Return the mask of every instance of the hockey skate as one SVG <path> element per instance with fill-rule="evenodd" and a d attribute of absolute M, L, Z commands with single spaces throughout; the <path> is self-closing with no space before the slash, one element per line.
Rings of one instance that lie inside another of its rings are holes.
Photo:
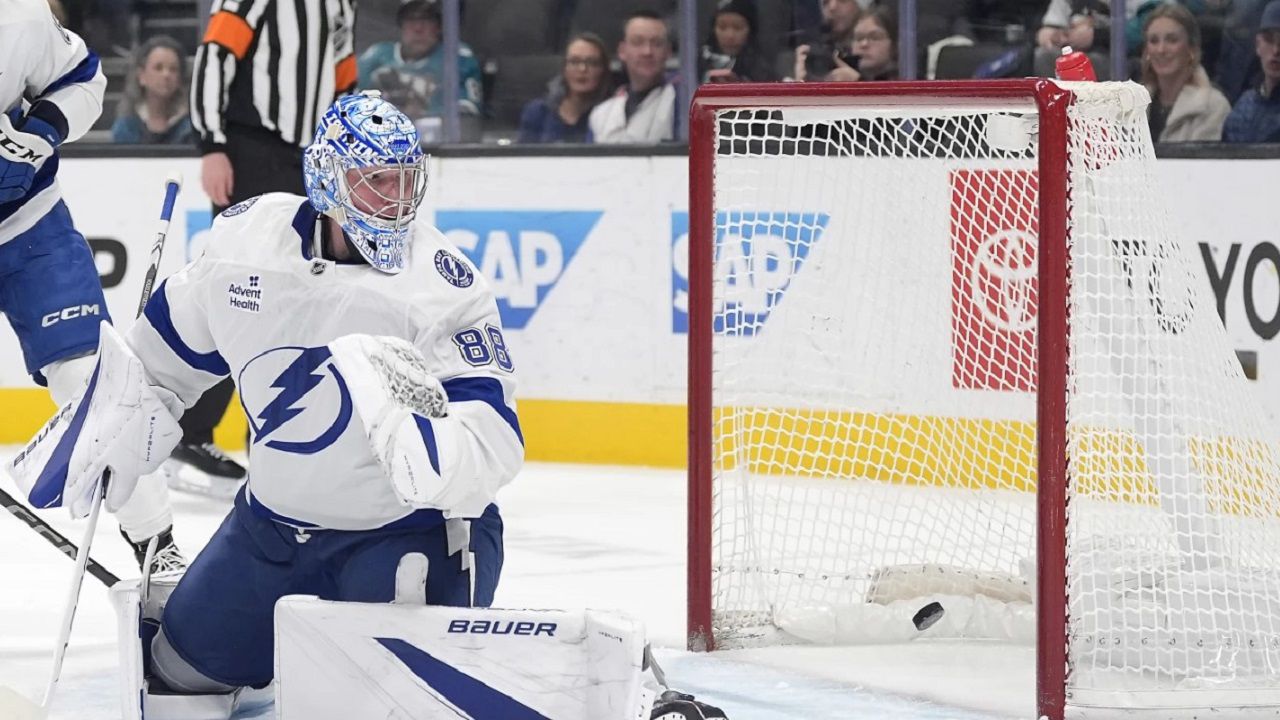
<path fill-rule="evenodd" d="M 162 467 L 168 485 L 171 489 L 203 495 L 220 499 L 229 499 L 235 496 L 246 475 L 246 469 L 211 442 L 197 444 L 180 442 Z"/>
<path fill-rule="evenodd" d="M 172 533 L 172 527 L 160 532 L 151 570 L 152 574 L 185 570 L 188 564 L 185 558 L 175 543 Z M 141 570 L 144 563 L 150 538 L 137 542 L 132 541 L 122 527 L 120 533 L 133 550 L 137 562 Z"/>
<path fill-rule="evenodd" d="M 651 720 L 728 720 L 724 711 L 717 707 L 698 701 L 691 695 L 673 690 L 666 690 L 656 699 L 651 716 Z"/>

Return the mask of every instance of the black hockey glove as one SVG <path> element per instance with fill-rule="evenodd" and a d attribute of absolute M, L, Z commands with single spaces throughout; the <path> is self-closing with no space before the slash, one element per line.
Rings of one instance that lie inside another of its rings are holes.
<path fill-rule="evenodd" d="M 672 690 L 665 690 L 655 702 L 650 720 L 727 720 L 725 713 L 719 708 L 698 701 L 691 695 Z"/>

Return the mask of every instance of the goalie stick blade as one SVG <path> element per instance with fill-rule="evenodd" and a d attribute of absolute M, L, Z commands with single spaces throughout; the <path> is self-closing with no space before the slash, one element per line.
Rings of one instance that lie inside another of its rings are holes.
<path fill-rule="evenodd" d="M 0 717 L 9 720 L 45 720 L 47 713 L 44 708 L 8 687 L 0 686 Z"/>

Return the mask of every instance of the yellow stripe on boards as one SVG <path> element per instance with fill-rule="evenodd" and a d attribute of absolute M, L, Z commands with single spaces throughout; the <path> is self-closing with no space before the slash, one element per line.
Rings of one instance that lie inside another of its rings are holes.
<path fill-rule="evenodd" d="M 518 413 L 526 444 L 526 459 L 533 461 L 633 465 L 674 468 L 684 468 L 687 463 L 687 413 L 684 405 L 670 405 L 526 399 L 518 401 Z"/>
<path fill-rule="evenodd" d="M 740 407 L 718 409 L 712 422 L 719 423 L 720 446 L 716 450 L 721 470 L 730 471 L 744 463 L 750 473 L 864 479 L 890 483 L 976 489 L 987 488 L 1028 491 L 1034 487 L 1034 427 L 1032 423 L 927 416 L 854 413 L 825 410 Z"/>
<path fill-rule="evenodd" d="M 718 409 L 714 416 L 721 439 L 716 449 L 720 471 L 732 471 L 745 462 L 751 473 L 861 479 L 900 484 L 976 489 L 1033 490 L 1035 483 L 1035 430 L 1030 422 L 777 408 L 739 407 Z M 519 401 L 519 415 L 526 442 L 526 459 L 536 461 L 684 468 L 687 460 L 687 417 L 684 405 L 671 405 L 530 399 Z M 1280 487 L 1271 480 L 1280 464 L 1280 451 L 1268 443 L 1234 438 L 1192 439 L 1190 452 L 1208 510 L 1236 516 L 1273 517 L 1280 513 Z M 1077 495 L 1132 505 L 1158 506 L 1160 495 L 1136 437 L 1127 431 L 1094 428 L 1074 431 L 1070 438 Z M 38 388 L 0 388 L 0 444 L 21 444 L 28 441 L 55 410 L 46 390 Z M 230 408 L 214 432 L 215 442 L 226 450 L 243 450 L 247 423 L 237 397 L 233 397 Z"/>
<path fill-rule="evenodd" d="M 526 399 L 519 401 L 519 415 L 526 442 L 526 458 L 535 461 L 635 465 L 676 468 L 685 468 L 687 458 L 686 413 L 684 405 L 670 405 Z M 38 388 L 7 388 L 0 391 L 0 444 L 26 443 L 53 413 L 55 408 L 46 390 Z M 214 442 L 226 450 L 244 449 L 247 422 L 237 396 L 233 396 L 229 410 L 214 431 Z"/>

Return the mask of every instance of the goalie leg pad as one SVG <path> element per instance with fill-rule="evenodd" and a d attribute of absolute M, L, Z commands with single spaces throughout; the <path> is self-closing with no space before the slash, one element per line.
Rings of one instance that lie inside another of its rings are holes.
<path fill-rule="evenodd" d="M 263 687 L 274 676 L 272 611 L 277 599 L 289 593 L 306 593 L 337 599 L 390 603 L 396 596 L 396 573 L 404 556 L 418 552 L 427 558 L 425 598 L 430 604 L 465 605 L 470 602 L 470 573 L 461 569 L 465 548 L 450 554 L 446 525 L 351 532 L 312 530 L 304 543 L 293 529 L 253 513 L 243 492 L 236 499 L 234 509 L 189 568 L 164 608 L 163 622 L 168 643 L 200 674 L 228 685 Z M 501 563 L 500 546 L 486 550 L 486 557 Z M 497 570 L 486 570 L 486 576 L 496 582 Z"/>
<path fill-rule="evenodd" d="M 310 720 L 317 717 L 493 718 L 497 717 L 550 718 L 565 720 L 648 720 L 654 694 L 643 681 L 644 628 L 639 622 L 621 615 L 593 611 L 464 609 L 423 606 L 333 602 L 291 595 L 277 604 L 277 717 L 281 720 Z"/>

